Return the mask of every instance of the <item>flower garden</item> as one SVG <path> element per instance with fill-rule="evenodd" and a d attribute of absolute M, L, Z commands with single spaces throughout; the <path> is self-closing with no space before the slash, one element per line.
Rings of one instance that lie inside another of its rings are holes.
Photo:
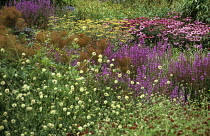
<path fill-rule="evenodd" d="M 74 0 L 68 1 L 64 0 L 60 3 L 48 0 L 13 0 L 5 4 L 0 10 L 0 135 L 5 136 L 68 136 L 85 135 L 108 136 L 127 136 L 182 136 L 208 136 L 210 132 L 210 47 L 210 23 L 208 13 L 201 17 L 198 11 L 195 16 L 183 16 L 188 14 L 180 12 L 190 4 L 185 0 L 177 2 L 170 0 L 148 1 L 150 0 L 136 1 L 130 0 L 126 1 L 120 0 L 93 0 L 89 1 L 81 0 Z M 193 4 L 196 0 L 190 0 Z"/>

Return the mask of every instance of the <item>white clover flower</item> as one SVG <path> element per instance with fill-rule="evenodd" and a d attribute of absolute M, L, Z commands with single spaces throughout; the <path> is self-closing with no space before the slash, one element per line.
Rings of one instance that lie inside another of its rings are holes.
<path fill-rule="evenodd" d="M 34 135 L 34 132 L 30 132 L 30 135 Z"/>
<path fill-rule="evenodd" d="M 157 78 L 155 81 L 154 79 L 154 83 L 157 83 L 158 82 Z"/>
<path fill-rule="evenodd" d="M 26 63 L 30 63 L 30 60 L 28 59 L 27 58 Z"/>
<path fill-rule="evenodd" d="M 102 59 L 100 57 L 98 60 L 99 63 L 102 63 Z"/>
<path fill-rule="evenodd" d="M 104 57 L 100 54 L 97 56 L 100 58 Z"/>
<path fill-rule="evenodd" d="M 84 128 L 80 126 L 79 125 L 78 130 L 82 131 L 83 129 Z"/>
<path fill-rule="evenodd" d="M 45 68 L 42 68 L 42 69 L 43 74 L 46 70 Z"/>
<path fill-rule="evenodd" d="M 159 65 L 158 68 L 159 69 L 161 70 L 162 68 L 163 67 Z"/>
<path fill-rule="evenodd" d="M 121 99 L 121 96 L 117 96 L 118 99 Z"/>
<path fill-rule="evenodd" d="M 44 130 L 47 130 L 47 126 L 45 125 L 42 126 Z"/>
<path fill-rule="evenodd" d="M 138 85 L 141 83 L 137 82 L 135 83 Z"/>
<path fill-rule="evenodd" d="M 129 98 L 129 96 L 125 96 L 125 99 L 128 100 Z"/>
<path fill-rule="evenodd" d="M 112 61 L 115 61 L 115 59 L 112 59 Z"/>
<path fill-rule="evenodd" d="M 92 55 L 95 56 L 96 56 L 96 52 L 92 52 Z"/>
<path fill-rule="evenodd" d="M 5 85 L 6 84 L 5 81 L 1 81 L 1 85 Z"/>
<path fill-rule="evenodd" d="M 7 112 L 5 112 L 4 111 L 3 116 L 7 116 Z"/>
<path fill-rule="evenodd" d="M 108 93 L 104 93 L 104 96 L 109 96 L 109 94 Z"/>
<path fill-rule="evenodd" d="M 105 99 L 104 104 L 107 104 L 109 102 L 106 100 Z"/>
<path fill-rule="evenodd" d="M 118 128 L 121 129 L 122 127 L 122 125 L 118 125 Z"/>
<path fill-rule="evenodd" d="M 118 80 L 115 80 L 114 83 L 117 84 L 118 82 Z"/>
<path fill-rule="evenodd" d="M 110 60 L 107 60 L 107 63 L 110 63 Z"/>
<path fill-rule="evenodd" d="M 59 128 L 62 128 L 63 125 L 61 124 L 59 124 Z"/>
<path fill-rule="evenodd" d="M 141 87 L 142 91 L 144 88 L 145 87 Z"/>
<path fill-rule="evenodd" d="M 118 103 L 116 106 L 117 108 L 121 108 L 121 107 Z"/>
<path fill-rule="evenodd" d="M 80 100 L 78 102 L 79 106 L 80 105 L 84 102 Z"/>
<path fill-rule="evenodd" d="M 131 81 L 132 86 L 135 82 L 133 81 Z"/>
<path fill-rule="evenodd" d="M 9 88 L 5 89 L 5 93 L 9 93 L 11 91 L 8 89 Z"/>
<path fill-rule="evenodd" d="M 28 111 L 32 111 L 33 108 L 31 107 L 26 107 L 27 112 Z"/>
<path fill-rule="evenodd" d="M 114 114 L 119 115 L 119 111 L 115 111 L 117 112 Z"/>
<path fill-rule="evenodd" d="M 57 84 L 57 80 L 52 80 L 53 85 L 54 84 Z"/>
<path fill-rule="evenodd" d="M 59 73 L 56 74 L 57 77 L 61 77 L 62 75 Z"/>
<path fill-rule="evenodd" d="M 41 107 L 40 107 L 39 110 L 41 113 L 43 108 Z"/>
<path fill-rule="evenodd" d="M 118 77 L 122 77 L 122 74 L 118 74 Z"/>
<path fill-rule="evenodd" d="M 97 69 L 95 69 L 95 72 L 98 73 L 100 71 Z"/>
<path fill-rule="evenodd" d="M 14 107 L 17 107 L 17 105 L 18 104 L 14 103 L 13 102 L 12 107 L 16 108 Z"/>
<path fill-rule="evenodd" d="M 0 131 L 1 131 L 5 128 L 4 127 L 2 124 L 0 127 Z"/>
<path fill-rule="evenodd" d="M 1 48 L 1 53 L 4 53 L 5 51 L 5 49 Z"/>
<path fill-rule="evenodd" d="M 43 89 L 47 89 L 49 87 L 47 86 L 43 86 Z"/>
<path fill-rule="evenodd" d="M 173 77 L 173 74 L 170 74 L 171 77 Z"/>
<path fill-rule="evenodd" d="M 85 90 L 84 87 L 80 87 L 80 92 L 83 92 Z"/>
<path fill-rule="evenodd" d="M 67 112 L 67 115 L 70 115 L 70 112 Z"/>
<path fill-rule="evenodd" d="M 17 120 L 13 119 L 12 118 L 11 123 L 15 123 L 16 121 Z"/>
<path fill-rule="evenodd" d="M 126 70 L 128 71 L 125 73 L 130 74 L 130 70 Z"/>
<path fill-rule="evenodd" d="M 33 98 L 33 100 L 31 100 L 31 104 L 34 104 L 36 102 Z"/>
<path fill-rule="evenodd" d="M 141 99 L 145 97 L 145 95 L 143 93 L 140 97 Z"/>
<path fill-rule="evenodd" d="M 88 114 L 87 119 L 91 119 L 91 116 L 89 115 Z"/>
<path fill-rule="evenodd" d="M 82 70 L 79 71 L 80 75 L 81 74 L 85 72 Z"/>
<path fill-rule="evenodd" d="M 78 38 L 74 38 L 73 42 L 74 40 L 74 42 L 78 42 L 79 39 Z"/>
<path fill-rule="evenodd" d="M 67 111 L 67 108 L 65 107 L 64 106 L 63 111 Z"/>
<path fill-rule="evenodd" d="M 82 29 L 85 30 L 86 30 L 87 26 L 82 26 Z"/>
<path fill-rule="evenodd" d="M 33 80 L 36 80 L 38 78 L 34 77 L 33 76 Z"/>
<path fill-rule="evenodd" d="M 27 54 L 23 53 L 22 52 L 22 56 L 25 56 Z"/>
<path fill-rule="evenodd" d="M 168 81 L 167 80 L 167 84 L 170 84 L 172 82 Z"/>
<path fill-rule="evenodd" d="M 64 105 L 63 102 L 59 102 L 59 105 L 62 106 Z"/>
<path fill-rule="evenodd" d="M 55 76 L 55 73 L 51 73 L 52 76 Z"/>
<path fill-rule="evenodd" d="M 47 126 L 51 128 L 54 128 L 54 124 L 50 123 L 48 123 Z"/>
<path fill-rule="evenodd" d="M 110 67 L 113 67 L 115 65 L 112 63 L 111 62 Z"/>
<path fill-rule="evenodd" d="M 31 87 L 26 84 L 24 84 L 22 88 L 24 91 L 31 89 L 29 88 Z"/>

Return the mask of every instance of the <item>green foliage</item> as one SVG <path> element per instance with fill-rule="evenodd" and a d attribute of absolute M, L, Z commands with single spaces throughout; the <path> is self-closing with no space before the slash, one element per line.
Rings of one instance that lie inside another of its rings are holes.
<path fill-rule="evenodd" d="M 183 5 L 182 8 L 180 10 L 181 13 L 183 18 L 188 17 L 192 17 L 194 20 L 199 21 L 206 23 L 210 23 L 210 13 L 209 15 L 210 9 L 210 1 L 208 0 L 184 0 L 182 1 Z"/>

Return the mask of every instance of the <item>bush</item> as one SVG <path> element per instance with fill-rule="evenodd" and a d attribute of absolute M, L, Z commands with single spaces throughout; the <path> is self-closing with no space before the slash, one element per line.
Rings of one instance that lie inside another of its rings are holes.
<path fill-rule="evenodd" d="M 54 8 L 51 3 L 50 0 L 32 0 L 28 1 L 26 0 L 18 1 L 14 0 L 14 2 L 12 2 L 8 3 L 8 6 L 12 6 L 13 4 L 20 12 L 21 10 L 22 16 L 26 21 L 30 27 L 42 28 L 46 28 L 48 23 L 49 17 L 53 15 L 54 13 Z"/>

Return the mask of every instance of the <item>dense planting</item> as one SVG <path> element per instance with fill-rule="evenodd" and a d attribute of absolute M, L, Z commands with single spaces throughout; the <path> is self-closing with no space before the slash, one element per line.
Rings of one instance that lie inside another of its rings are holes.
<path fill-rule="evenodd" d="M 10 136 L 45 135 L 51 136 L 94 135 L 141 135 L 145 136 L 152 135 L 208 135 L 210 122 L 209 104 L 210 100 L 210 58 L 209 47 L 210 29 L 209 24 L 196 21 L 189 17 L 183 19 L 179 13 L 172 12 L 165 16 L 149 18 L 145 17 L 116 19 L 115 17 L 105 18 L 94 13 L 86 16 L 79 14 L 85 1 L 78 6 L 78 1 L 72 1 L 71 5 L 62 5 L 58 10 L 51 0 L 28 1 L 24 0 L 19 2 L 15 1 L 16 7 L 5 7 L 0 10 L 0 123 L 0 135 Z M 123 1 L 90 1 L 98 6 L 98 12 L 103 4 L 125 6 Z M 173 4 L 173 1 L 165 1 L 165 3 Z M 150 9 L 152 4 L 148 0 Z M 104 11 L 111 7 L 104 7 Z M 42 12 L 43 7 L 47 12 Z M 77 7 L 69 7 L 76 4 Z M 31 19 L 38 22 L 30 21 Z M 85 20 L 77 20 L 82 18 Z"/>

